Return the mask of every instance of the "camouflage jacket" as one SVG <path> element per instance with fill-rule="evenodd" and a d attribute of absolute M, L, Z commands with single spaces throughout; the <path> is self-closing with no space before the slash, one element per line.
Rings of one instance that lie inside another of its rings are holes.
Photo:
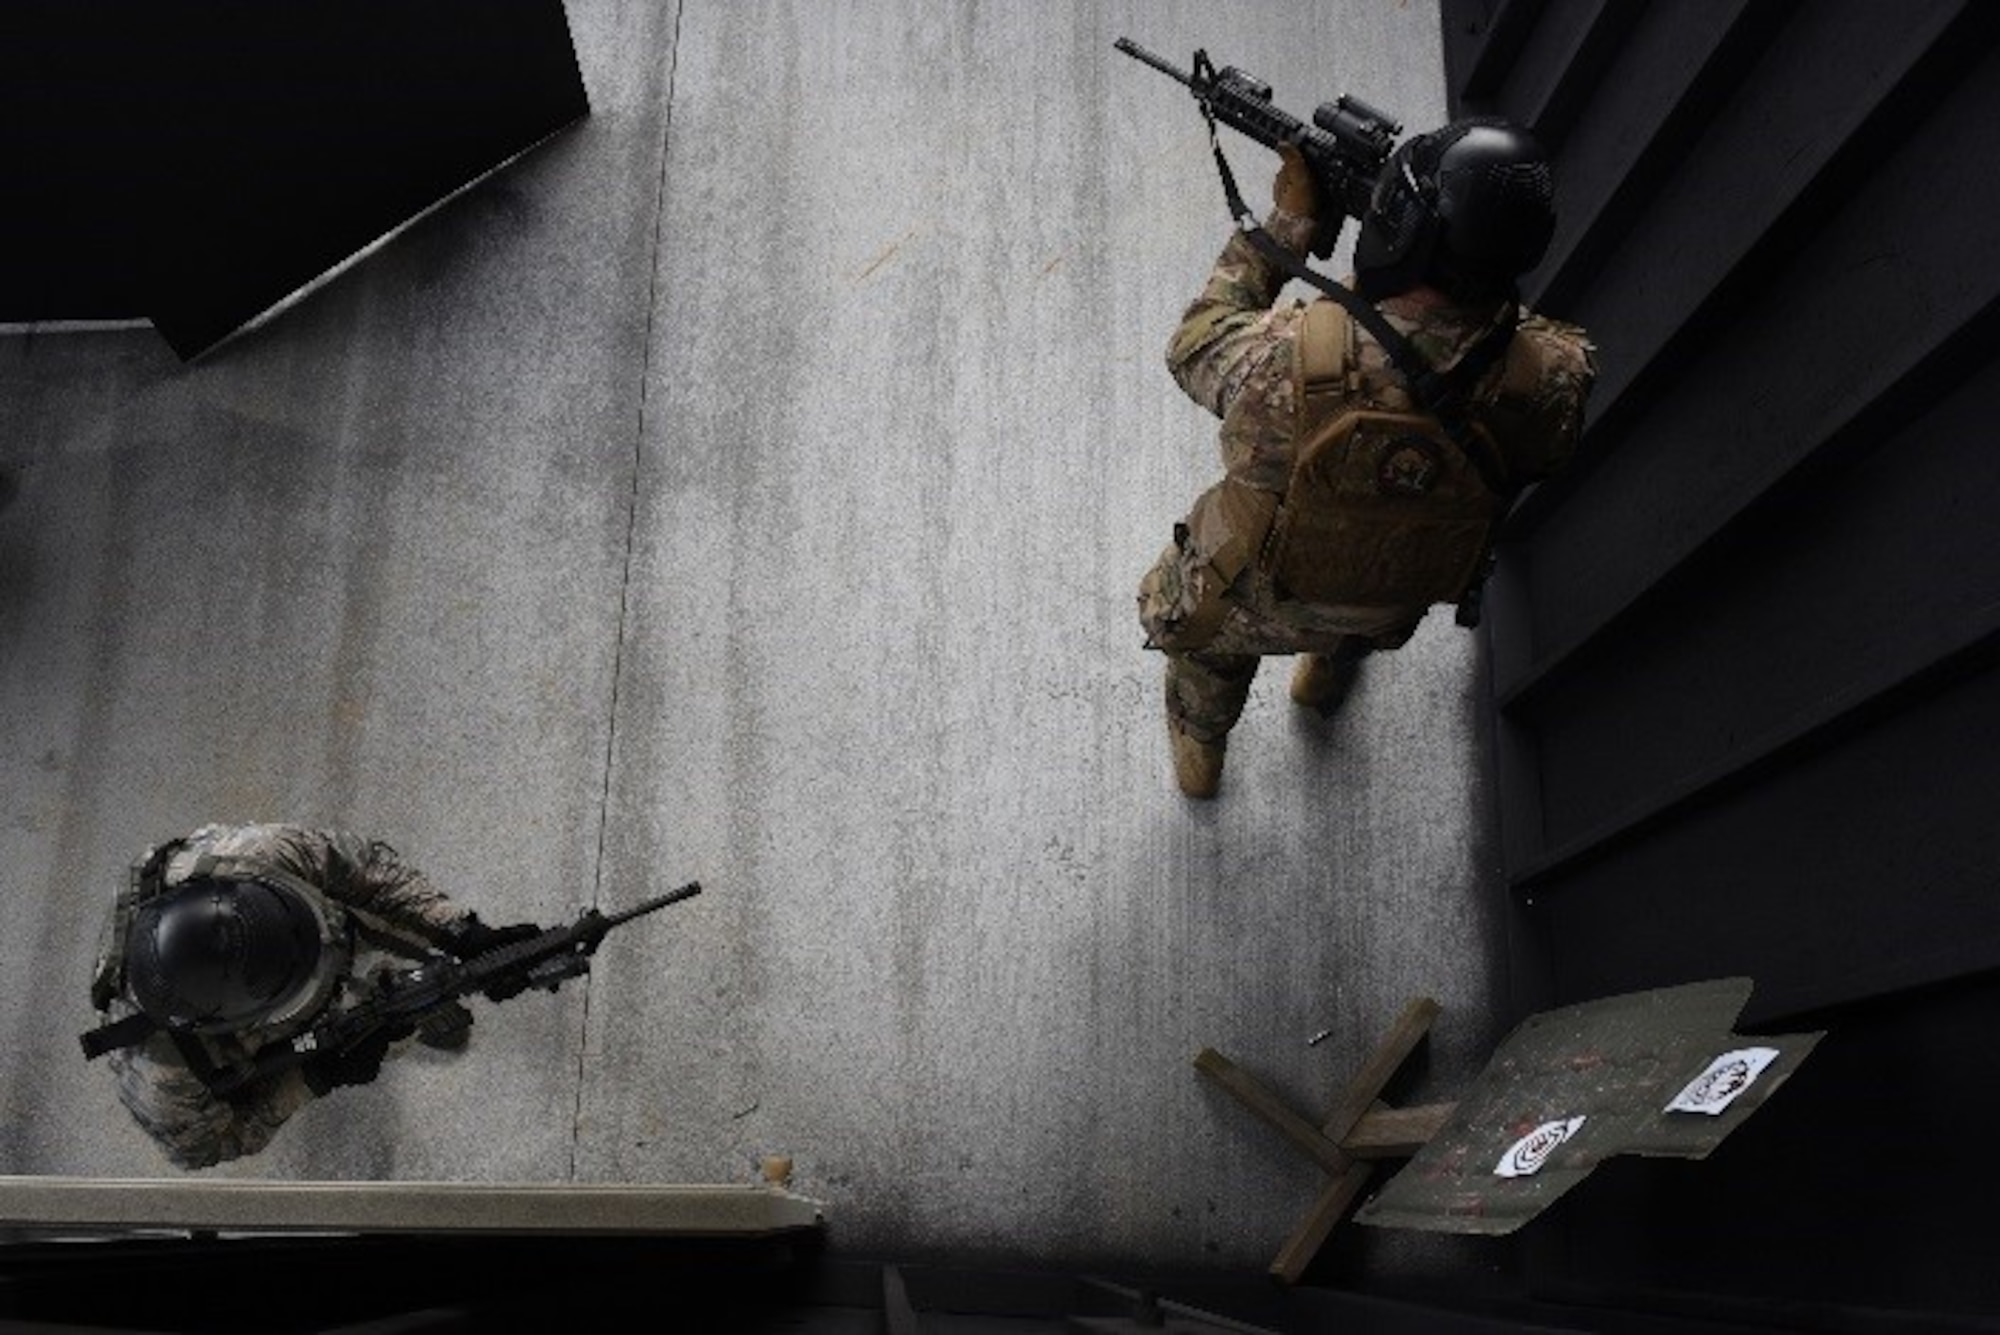
<path fill-rule="evenodd" d="M 272 824 L 229 826 L 211 824 L 192 832 L 168 855 L 160 882 L 162 890 L 186 880 L 203 854 L 231 860 L 248 871 L 264 865 L 307 882 L 377 942 L 405 942 L 410 954 L 442 939 L 467 916 L 386 844 L 351 834 Z M 229 1101 L 214 1096 L 188 1066 L 171 1038 L 157 1034 L 138 1046 L 114 1051 L 104 1058 L 115 1072 L 120 1100 L 177 1167 L 198 1168 L 262 1150 L 280 1126 L 314 1096 L 297 1070 L 254 1083 Z M 98 981 L 113 983 L 102 1017 L 115 1021 L 138 1010 L 122 983 L 123 932 L 137 903 L 134 887 L 119 894 L 107 921 Z M 248 1033 L 201 1039 L 218 1065 L 227 1065 L 249 1057 L 266 1036 Z M 352 990 L 373 969 L 391 962 L 390 954 L 363 949 L 347 961 L 340 987 Z M 149 849 L 134 867 L 153 857 Z"/>
<path fill-rule="evenodd" d="M 1278 300 L 1288 277 L 1238 232 L 1232 233 L 1199 296 L 1188 307 L 1167 348 L 1167 369 L 1192 400 L 1222 420 L 1218 442 L 1226 479 L 1264 493 L 1282 496 L 1290 482 L 1301 430 L 1297 349 L 1308 303 Z M 1427 609 L 1320 606 L 1282 600 L 1254 565 L 1231 590 L 1229 619 L 1215 647 L 1254 652 L 1289 652 L 1321 648 L 1343 633 L 1370 636 L 1383 648 L 1405 641 Z M 1394 296 L 1377 305 L 1383 315 L 1432 365 L 1449 366 L 1491 328 L 1500 308 L 1432 304 Z M 1594 372 L 1593 350 L 1582 329 L 1524 311 L 1520 327 L 1525 336 L 1562 345 L 1574 374 L 1551 375 L 1543 388 L 1545 419 L 1571 442 L 1581 427 L 1584 404 Z M 1194 546 L 1186 559 L 1197 566 L 1229 539 L 1234 521 L 1212 487 L 1187 515 Z M 1380 389 L 1396 407 L 1408 407 L 1387 353 L 1372 337 L 1357 331 L 1358 393 L 1371 400 Z M 1313 221 L 1274 208 L 1265 230 L 1301 256 L 1313 230 Z"/>
<path fill-rule="evenodd" d="M 1283 493 L 1288 483 L 1294 456 L 1297 409 L 1295 355 L 1305 302 L 1275 303 L 1287 279 L 1239 231 L 1232 234 L 1199 297 L 1187 308 L 1168 348 L 1168 370 L 1192 400 L 1219 418 L 1222 464 L 1230 477 L 1264 491 Z M 1449 365 L 1492 326 L 1497 309 L 1423 304 L 1394 297 L 1378 304 L 1384 316 L 1433 365 Z M 1578 347 L 1584 374 L 1552 380 L 1547 392 L 1562 396 L 1571 433 L 1579 429 L 1590 379 L 1592 348 L 1580 328 L 1524 312 L 1521 329 L 1530 336 L 1560 338 Z M 1313 228 L 1311 220 L 1273 209 L 1265 229 L 1300 255 Z M 1361 371 L 1366 382 L 1379 384 L 1395 380 L 1386 351 L 1365 333 L 1360 339 Z"/>

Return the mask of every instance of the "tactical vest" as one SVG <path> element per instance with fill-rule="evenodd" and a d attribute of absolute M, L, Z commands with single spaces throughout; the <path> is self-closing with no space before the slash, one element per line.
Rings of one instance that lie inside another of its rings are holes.
<path fill-rule="evenodd" d="M 1296 355 L 1297 449 L 1290 479 L 1259 559 L 1283 596 L 1324 604 L 1420 607 L 1459 600 L 1478 578 L 1495 529 L 1519 488 L 1532 479 L 1512 465 L 1488 407 L 1504 398 L 1531 394 L 1541 378 L 1541 352 L 1535 341 L 1516 335 L 1505 354 L 1502 371 L 1484 376 L 1487 387 L 1468 406 L 1459 440 L 1393 382 L 1371 384 L 1359 364 L 1356 325 L 1340 306 L 1321 300 L 1306 308 Z"/>

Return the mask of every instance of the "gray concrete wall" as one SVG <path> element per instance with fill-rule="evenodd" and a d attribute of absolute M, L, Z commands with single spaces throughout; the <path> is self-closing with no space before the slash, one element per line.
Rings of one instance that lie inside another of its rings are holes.
<path fill-rule="evenodd" d="M 169 1172 L 74 1045 L 102 906 L 137 848 L 205 820 L 290 819 L 382 836 L 490 919 L 553 919 L 700 878 L 708 893 L 612 938 L 588 984 L 486 1010 L 463 1058 L 419 1054 L 303 1113 L 268 1152 L 216 1176 L 736 1183 L 767 1153 L 788 1154 L 844 1242 L 1025 1256 L 1263 1265 L 1316 1190 L 1304 1161 L 1195 1079 L 1189 1058 L 1211 1044 L 1315 1111 L 1413 992 L 1442 1000 L 1433 1083 L 1463 1082 L 1482 1056 L 1496 984 L 1475 715 L 1475 642 L 1439 612 L 1404 653 L 1373 663 L 1344 716 L 1324 724 L 1284 702 L 1285 660 L 1268 666 L 1232 748 L 1223 800 L 1191 807 L 1171 788 L 1155 656 L 1140 651 L 1131 590 L 1190 498 L 1216 474 L 1212 424 L 1166 377 L 1163 346 L 1227 232 L 1199 118 L 1181 89 L 1111 51 L 1122 34 L 1184 62 L 1197 44 L 1268 79 L 1293 110 L 1349 90 L 1423 127 L 1444 115 L 1435 9 L 1386 0 L 1308 5 L 577 3 L 569 14 L 594 115 L 267 326 L 190 368 L 146 331 L 0 339 L 0 754 L 0 1172 L 127 1176 Z M 1230 153 L 1261 204 L 1275 159 L 1231 135 Z"/>

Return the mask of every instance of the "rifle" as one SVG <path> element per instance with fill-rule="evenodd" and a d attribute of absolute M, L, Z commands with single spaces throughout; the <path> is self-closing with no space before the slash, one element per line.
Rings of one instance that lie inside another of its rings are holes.
<path fill-rule="evenodd" d="M 1216 70 L 1203 49 L 1194 53 L 1192 71 L 1183 71 L 1124 37 L 1115 41 L 1115 49 L 1186 85 L 1212 123 L 1219 120 L 1274 151 L 1287 143 L 1296 144 L 1315 174 L 1344 215 L 1359 219 L 1366 211 L 1376 180 L 1403 127 L 1384 113 L 1346 94 L 1315 109 L 1310 126 L 1275 106 L 1271 86 L 1232 66 Z"/>
<path fill-rule="evenodd" d="M 610 916 L 592 907 L 574 922 L 462 961 L 441 955 L 410 969 L 386 976 L 374 996 L 290 1038 L 265 1046 L 251 1061 L 214 1073 L 210 1090 L 223 1097 L 255 1081 L 302 1065 L 320 1054 L 348 1050 L 387 1029 L 406 1031 L 428 1015 L 465 996 L 516 983 L 553 992 L 566 980 L 588 972 L 592 955 L 612 928 L 700 893 L 699 882 L 693 882 Z"/>

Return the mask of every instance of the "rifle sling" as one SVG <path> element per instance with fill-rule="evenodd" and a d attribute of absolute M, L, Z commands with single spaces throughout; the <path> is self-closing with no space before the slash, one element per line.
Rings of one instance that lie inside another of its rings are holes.
<path fill-rule="evenodd" d="M 143 1012 L 135 1012 L 122 1019 L 104 1024 L 83 1034 L 80 1039 L 87 1060 L 92 1060 L 111 1051 L 136 1046 L 144 1042 L 160 1029 L 158 1024 Z"/>
<path fill-rule="evenodd" d="M 388 928 L 377 926 L 365 920 L 358 911 L 348 907 L 346 916 L 356 936 L 368 944 L 386 953 L 403 959 L 418 960 L 426 958 L 434 948 Z"/>

